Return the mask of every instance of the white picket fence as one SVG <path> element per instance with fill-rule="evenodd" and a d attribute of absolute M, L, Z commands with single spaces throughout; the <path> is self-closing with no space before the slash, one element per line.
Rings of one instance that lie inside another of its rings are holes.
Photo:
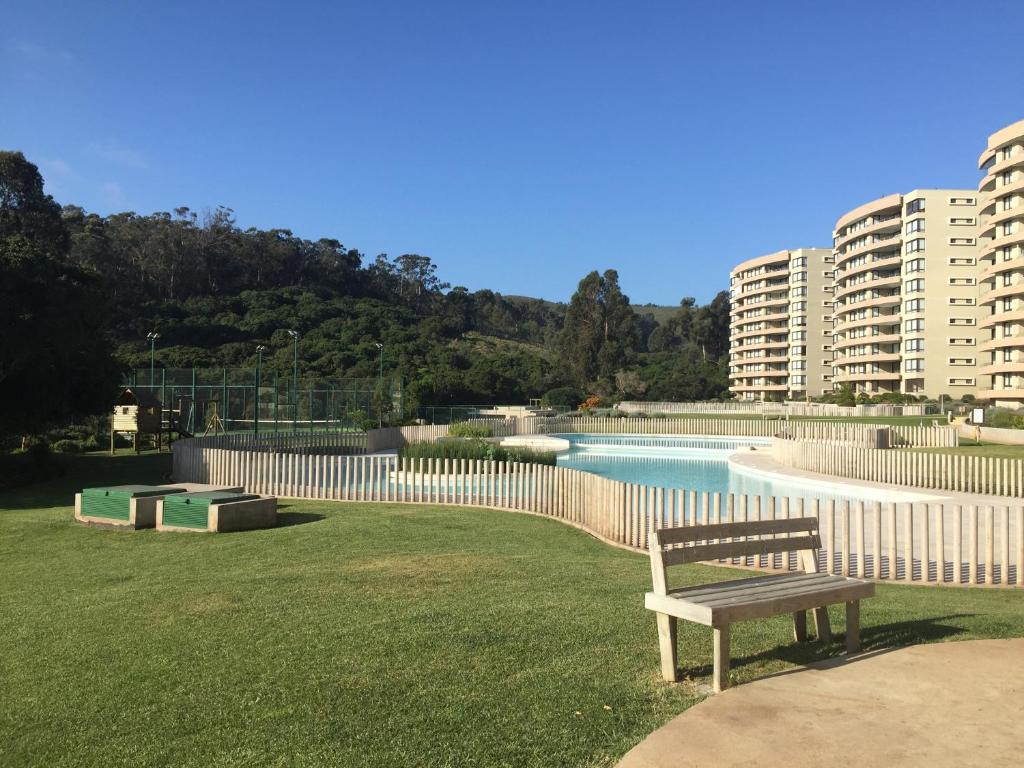
<path fill-rule="evenodd" d="M 782 434 L 792 438 L 851 442 L 862 445 L 873 444 L 873 436 L 879 429 L 888 430 L 893 446 L 949 447 L 959 445 L 956 427 L 948 425 L 929 426 L 885 425 L 834 422 L 768 421 L 758 419 L 660 418 L 536 417 L 503 419 L 474 419 L 470 423 L 488 425 L 496 437 L 561 433 L 694 436 L 771 437 Z M 366 449 L 371 453 L 396 449 L 413 442 L 432 441 L 448 434 L 448 426 L 430 425 L 369 430 Z"/>
<path fill-rule="evenodd" d="M 773 443 L 773 457 L 780 463 L 792 468 L 841 477 L 901 486 L 1016 497 L 1024 496 L 1024 460 L 995 457 L 869 449 L 836 442 L 777 439 Z"/>
<path fill-rule="evenodd" d="M 629 413 L 704 414 L 744 414 L 839 417 L 925 416 L 927 408 L 924 404 L 895 405 L 891 404 L 866 404 L 851 406 L 842 406 L 826 403 L 808 403 L 801 401 L 773 402 L 749 401 L 709 402 L 667 402 L 623 401 L 616 404 L 615 408 Z"/>
<path fill-rule="evenodd" d="M 500 462 L 424 459 L 402 460 L 395 456 L 338 456 L 208 446 L 201 438 L 175 442 L 173 481 L 239 485 L 248 492 L 309 499 L 348 501 L 464 505 L 528 512 L 557 519 L 586 530 L 605 541 L 636 550 L 644 550 L 653 529 L 697 523 L 735 522 L 809 515 L 820 518 L 822 537 L 821 565 L 826 571 L 878 579 L 937 584 L 991 584 L 1023 586 L 1020 564 L 1024 562 L 1024 505 L 964 508 L 937 504 L 824 503 L 802 499 L 712 494 L 631 484 L 564 467 Z M 795 570 L 796 562 L 785 554 L 729 561 L 746 567 Z"/>

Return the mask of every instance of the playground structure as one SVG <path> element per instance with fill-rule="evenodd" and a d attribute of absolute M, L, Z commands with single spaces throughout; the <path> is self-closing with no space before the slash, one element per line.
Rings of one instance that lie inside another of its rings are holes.
<path fill-rule="evenodd" d="M 389 423 L 391 414 L 402 413 L 403 399 L 401 380 L 393 377 L 353 378 L 297 377 L 265 371 L 259 377 L 255 369 L 229 368 L 148 368 L 136 370 L 126 377 L 125 386 L 137 394 L 146 393 L 162 404 L 161 409 L 161 431 L 184 437 L 207 434 L 312 431 L 344 431 L 363 428 L 368 421 Z"/>

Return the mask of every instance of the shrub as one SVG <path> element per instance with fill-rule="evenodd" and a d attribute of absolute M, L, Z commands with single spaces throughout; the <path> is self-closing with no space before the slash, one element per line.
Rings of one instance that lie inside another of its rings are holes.
<path fill-rule="evenodd" d="M 58 453 L 81 453 L 84 449 L 84 442 L 81 440 L 67 439 L 61 439 L 52 444 L 52 450 Z"/>
<path fill-rule="evenodd" d="M 494 434 L 492 426 L 481 424 L 472 424 L 468 422 L 459 422 L 449 425 L 448 435 L 453 437 L 470 438 L 481 438 L 490 437 Z"/>
<path fill-rule="evenodd" d="M 399 456 L 404 459 L 419 459 L 482 460 L 504 462 L 529 463 L 556 465 L 556 454 L 549 452 L 542 452 L 527 448 L 504 448 L 495 443 L 476 439 L 444 439 L 434 442 L 417 442 L 408 444 L 400 449 Z"/>
<path fill-rule="evenodd" d="M 54 457 L 45 441 L 35 440 L 27 443 L 25 448 L 6 453 L 0 453 L 0 489 L 14 488 L 21 485 L 48 480 L 53 477 L 64 474 L 66 468 Z"/>
<path fill-rule="evenodd" d="M 580 410 L 589 412 L 599 407 L 603 401 L 598 395 L 590 395 L 579 407 Z"/>
<path fill-rule="evenodd" d="M 1024 414 L 1019 414 L 1009 411 L 998 411 L 989 415 L 986 420 L 988 426 L 997 428 L 1018 429 L 1024 429 Z"/>
<path fill-rule="evenodd" d="M 575 408 L 582 402 L 583 398 L 582 393 L 578 390 L 572 387 L 561 387 L 550 390 L 543 395 L 541 399 L 542 406 L 549 407 L 562 407 Z"/>

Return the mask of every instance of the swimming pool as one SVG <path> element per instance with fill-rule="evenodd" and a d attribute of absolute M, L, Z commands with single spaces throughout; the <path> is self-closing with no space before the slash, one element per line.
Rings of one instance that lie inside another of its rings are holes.
<path fill-rule="evenodd" d="M 771 444 L 771 438 L 578 434 L 560 434 L 572 444 L 570 450 L 558 455 L 557 464 L 625 482 L 665 488 L 685 489 L 689 491 L 756 496 L 769 496 L 827 500 L 891 500 L 892 494 L 880 490 L 809 481 L 779 476 L 730 463 L 729 456 L 737 451 L 753 448 L 767 450 Z"/>

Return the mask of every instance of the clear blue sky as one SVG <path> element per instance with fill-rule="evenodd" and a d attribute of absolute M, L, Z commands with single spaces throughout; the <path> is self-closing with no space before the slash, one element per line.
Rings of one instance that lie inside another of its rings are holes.
<path fill-rule="evenodd" d="M 675 303 L 686 294 L 705 300 L 726 286 L 730 264 L 784 247 L 828 245 L 836 216 L 870 198 L 916 187 L 975 187 L 975 161 L 989 133 L 1024 116 L 1021 2 L 664 2 L 591 2 L 89 3 L 8 3 L 0 30 L 0 147 L 21 149 L 42 168 L 53 196 L 102 213 L 231 206 L 242 226 L 286 227 L 305 237 L 330 236 L 367 254 L 417 252 L 431 257 L 452 284 L 565 300 L 586 271 L 615 267 L 634 303 Z"/>

